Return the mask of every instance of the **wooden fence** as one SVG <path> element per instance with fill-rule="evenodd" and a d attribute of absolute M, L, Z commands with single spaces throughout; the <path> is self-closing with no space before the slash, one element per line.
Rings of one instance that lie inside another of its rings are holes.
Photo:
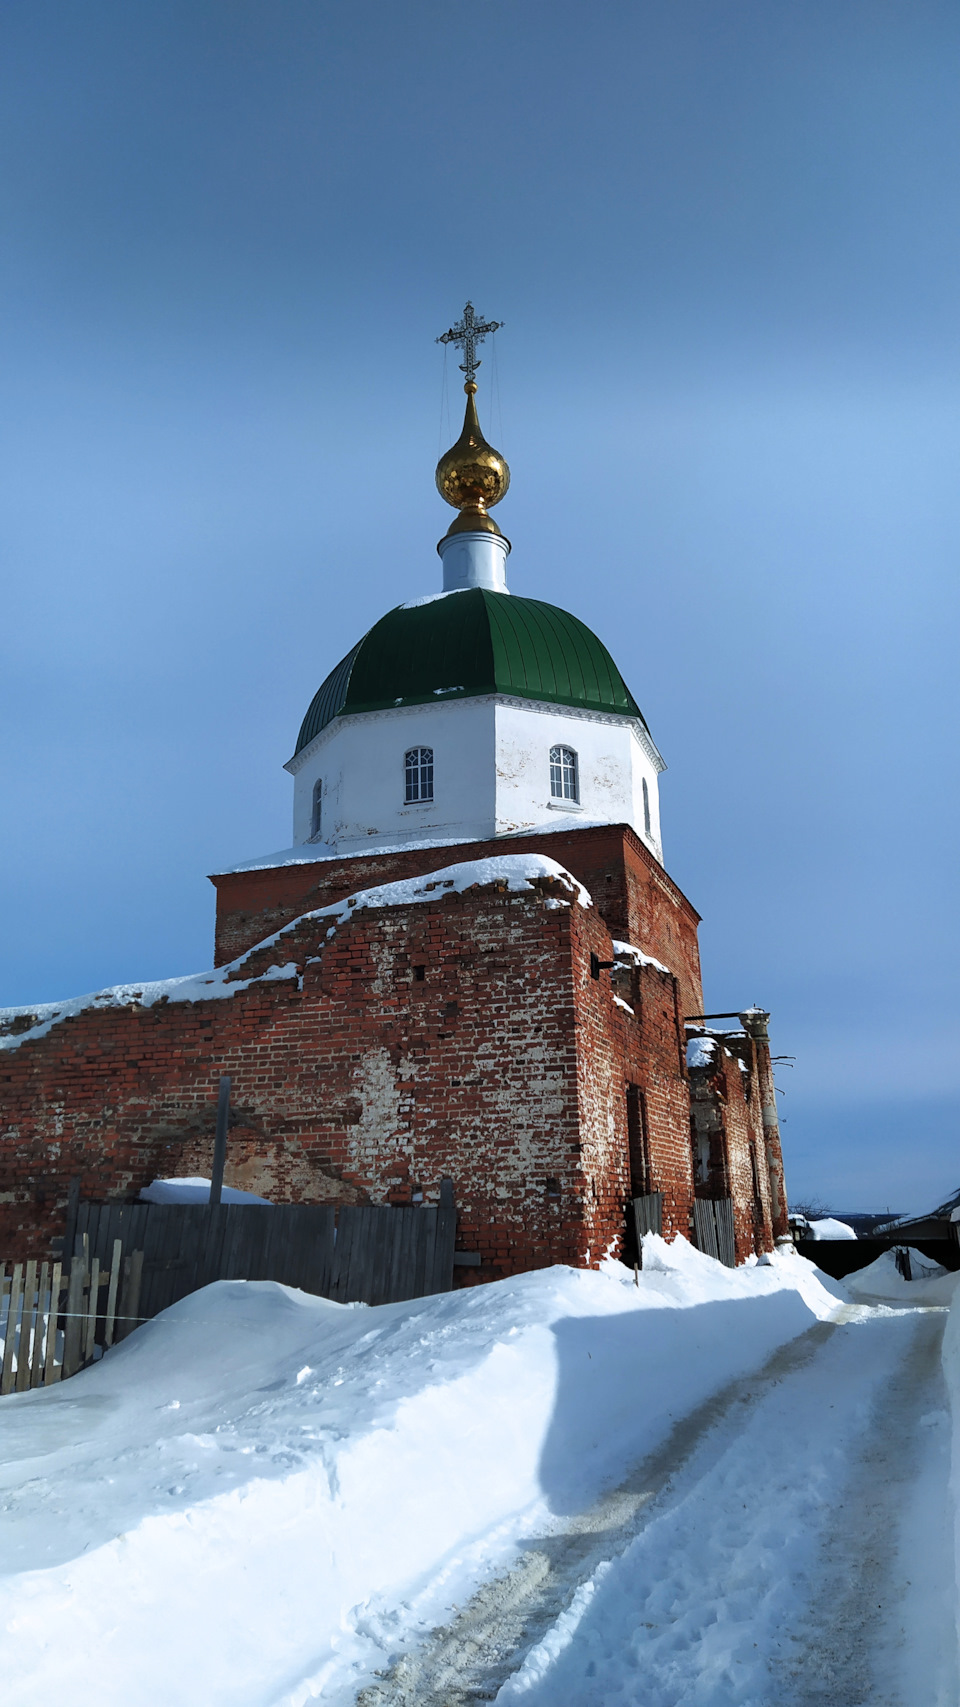
<path fill-rule="evenodd" d="M 145 1320 L 202 1286 L 219 1279 L 273 1280 L 342 1302 L 385 1303 L 410 1299 L 452 1289 L 456 1216 L 451 1182 L 443 1181 L 439 1207 L 340 1207 L 309 1205 L 135 1204 L 79 1203 L 71 1238 L 87 1238 L 92 1259 L 103 1269 L 116 1242 L 143 1253 L 138 1315 Z"/>
<path fill-rule="evenodd" d="M 0 1263 L 0 1336 L 4 1345 L 0 1367 L 0 1396 L 23 1392 L 70 1377 L 137 1325 L 142 1252 L 134 1252 L 124 1259 L 121 1239 L 114 1240 L 108 1263 L 90 1255 L 89 1241 L 83 1237 L 66 1273 L 62 1263 L 30 1260 L 25 1263 Z"/>
<path fill-rule="evenodd" d="M 632 1242 L 633 1257 L 638 1267 L 642 1267 L 642 1239 L 644 1234 L 651 1233 L 662 1234 L 662 1215 L 663 1193 L 654 1192 L 632 1198 L 628 1210 L 628 1233 Z"/>
<path fill-rule="evenodd" d="M 902 1234 L 896 1238 L 892 1236 L 861 1238 L 854 1240 L 796 1240 L 796 1249 L 824 1272 L 837 1279 L 843 1279 L 849 1274 L 867 1266 L 889 1250 L 907 1246 L 917 1250 L 930 1261 L 955 1273 L 960 1266 L 960 1250 L 953 1238 L 906 1240 Z"/>
<path fill-rule="evenodd" d="M 728 1197 L 714 1199 L 696 1198 L 694 1202 L 694 1218 L 697 1248 L 732 1268 L 736 1266 L 734 1224 L 732 1199 Z"/>

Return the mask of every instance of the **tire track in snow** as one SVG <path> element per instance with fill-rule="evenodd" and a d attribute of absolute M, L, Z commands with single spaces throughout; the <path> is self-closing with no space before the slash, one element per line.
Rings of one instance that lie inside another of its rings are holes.
<path fill-rule="evenodd" d="M 819 1586 L 792 1633 L 794 1652 L 779 1668 L 782 1696 L 796 1707 L 862 1707 L 956 1707 L 958 1688 L 949 1475 L 949 1402 L 940 1361 L 945 1314 L 923 1312 L 907 1354 L 892 1373 L 865 1433 L 840 1500 L 843 1520 L 826 1531 L 819 1556 Z"/>
<path fill-rule="evenodd" d="M 436 1630 L 417 1652 L 402 1656 L 379 1680 L 360 1690 L 355 1707 L 463 1707 L 494 1699 L 500 1687 L 531 1649 L 564 1614 L 574 1596 L 604 1563 L 625 1550 L 654 1513 L 661 1510 L 691 1458 L 710 1462 L 723 1448 L 709 1449 L 718 1426 L 750 1405 L 759 1388 L 802 1370 L 834 1332 L 836 1321 L 820 1322 L 779 1349 L 755 1375 L 736 1380 L 679 1421 L 659 1449 L 642 1460 L 626 1479 L 582 1513 L 560 1520 L 549 1534 L 528 1540 L 516 1565 L 482 1585 L 451 1623 Z"/>
<path fill-rule="evenodd" d="M 918 1472 L 920 1419 L 937 1393 L 943 1314 L 854 1308 L 780 1349 L 754 1377 L 738 1381 L 679 1423 L 661 1449 L 586 1512 L 529 1541 L 513 1569 L 481 1586 L 457 1617 L 357 1696 L 357 1707 L 457 1707 L 503 1697 L 533 1706 L 594 1707 L 642 1699 L 646 1707 L 792 1702 L 848 1707 L 955 1702 L 937 1685 L 902 1695 L 895 1644 L 883 1638 L 884 1618 L 897 1601 L 896 1535 L 900 1507 Z M 943 1688 L 956 1676 L 951 1616 Z M 883 1651 L 886 1674 L 878 1686 L 875 1660 Z"/>

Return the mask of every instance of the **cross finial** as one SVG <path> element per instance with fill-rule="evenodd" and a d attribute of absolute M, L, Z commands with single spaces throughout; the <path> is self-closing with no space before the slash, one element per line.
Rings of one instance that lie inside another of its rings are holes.
<path fill-rule="evenodd" d="M 472 304 L 468 300 L 461 320 L 434 341 L 445 345 L 451 343 L 463 349 L 465 360 L 460 365 L 468 384 L 473 383 L 476 370 L 482 364 L 476 354 L 476 347 L 485 337 L 499 329 L 505 323 L 485 322 L 477 318 Z"/>

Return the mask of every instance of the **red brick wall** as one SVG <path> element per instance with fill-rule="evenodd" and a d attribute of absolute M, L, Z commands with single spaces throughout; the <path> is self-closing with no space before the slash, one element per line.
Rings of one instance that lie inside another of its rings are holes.
<path fill-rule="evenodd" d="M 627 940 L 666 964 L 679 979 L 683 1012 L 688 1015 L 703 1012 L 697 932 L 699 915 L 630 827 L 620 825 L 524 836 L 450 847 L 409 849 L 399 853 L 357 856 L 211 877 L 217 891 L 215 965 L 224 965 L 306 911 L 328 905 L 362 889 L 435 870 L 462 861 L 535 851 L 554 859 L 586 886 L 613 937 Z"/>
<path fill-rule="evenodd" d="M 602 961 L 611 957 L 604 944 L 608 934 L 595 912 L 576 912 L 570 926 L 575 938 L 574 973 L 576 985 L 581 1138 L 592 1255 L 621 1254 L 625 1203 L 632 1194 L 626 1088 L 632 1083 L 643 1093 L 646 1117 L 648 1176 L 644 1189 L 663 1192 L 663 1231 L 668 1238 L 679 1232 L 690 1236 L 693 1189 L 690 1141 L 690 1097 L 684 1065 L 678 979 L 649 966 L 634 968 L 622 965 L 594 980 L 590 975 L 590 950 Z"/>
<path fill-rule="evenodd" d="M 239 969 L 242 979 L 294 962 L 297 976 L 251 984 L 228 999 L 91 1009 L 0 1055 L 4 1132 L 0 1145 L 0 1251 L 7 1256 L 43 1255 L 63 1228 L 68 1184 L 79 1174 L 85 1198 L 129 1198 L 156 1175 L 209 1174 L 218 1075 L 233 1077 L 233 1115 L 225 1180 L 279 1201 L 410 1201 L 416 1191 L 435 1201 L 445 1174 L 455 1182 L 462 1248 L 481 1251 L 483 1267 L 456 1271 L 465 1283 L 556 1262 L 595 1263 L 609 1249 L 619 1250 L 630 1183 L 625 1084 L 642 1082 L 650 1099 L 653 1165 L 667 1197 L 667 1230 L 688 1230 L 690 1201 L 689 1098 L 679 1058 L 676 980 L 649 968 L 590 977 L 590 953 L 611 960 L 611 937 L 596 909 L 560 904 L 548 884 L 539 894 L 492 888 L 437 896 L 426 903 L 355 913 L 327 939 L 328 921 L 301 923 Z M 628 1014 L 613 998 L 623 988 L 634 1012 Z"/>
<path fill-rule="evenodd" d="M 743 1262 L 749 1254 L 772 1250 L 778 1231 L 772 1212 L 769 1174 L 766 1159 L 756 1044 L 751 1037 L 740 1037 L 734 1046 L 736 1054 L 719 1047 L 713 1068 L 694 1069 L 691 1074 L 694 1124 L 701 1130 L 713 1132 L 711 1178 L 704 1183 L 705 1194 L 730 1195 L 733 1200 L 737 1262 Z M 742 1071 L 740 1060 L 748 1070 Z"/>

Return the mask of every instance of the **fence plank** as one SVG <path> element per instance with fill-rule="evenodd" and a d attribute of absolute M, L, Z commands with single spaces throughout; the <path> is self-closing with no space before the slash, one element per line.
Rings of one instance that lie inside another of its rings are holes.
<path fill-rule="evenodd" d="M 695 1199 L 694 1211 L 697 1245 L 699 1249 L 729 1267 L 735 1267 L 735 1241 L 732 1200 L 728 1197 L 717 1199 Z"/>
<path fill-rule="evenodd" d="M 104 1347 L 109 1348 L 113 1343 L 122 1249 L 121 1238 L 114 1238 L 110 1270 L 104 1334 Z"/>
<path fill-rule="evenodd" d="M 21 1309 L 21 1323 L 17 1351 L 17 1367 L 14 1391 L 23 1392 L 29 1389 L 31 1362 L 31 1335 L 35 1309 L 35 1300 L 37 1273 L 37 1259 L 29 1259 L 25 1266 L 23 1297 Z"/>
<path fill-rule="evenodd" d="M 426 1283 L 427 1292 L 431 1294 L 452 1289 L 453 1281 L 454 1251 L 456 1239 L 456 1212 L 452 1180 L 445 1178 L 441 1181 L 440 1198 L 436 1216 L 435 1243 L 432 1271 Z"/>
<path fill-rule="evenodd" d="M 227 1220 L 221 1277 L 227 1279 L 245 1278 L 248 1265 L 258 1240 L 259 1225 L 258 1206 L 249 1206 L 253 1211 L 252 1217 L 246 1213 L 243 1205 L 228 1205 L 226 1210 Z"/>
<path fill-rule="evenodd" d="M 77 1175 L 72 1178 L 68 1189 L 62 1259 L 63 1265 L 68 1266 L 74 1251 L 74 1242 L 76 1237 L 78 1212 L 80 1204 L 81 1176 Z"/>
<path fill-rule="evenodd" d="M 52 1265 L 49 1312 L 47 1322 L 43 1379 L 45 1385 L 59 1379 L 62 1365 L 56 1364 L 55 1358 L 59 1311 L 59 1303 L 62 1281 L 62 1264 L 58 1261 Z"/>
<path fill-rule="evenodd" d="M 34 1318 L 30 1376 L 30 1389 L 39 1387 L 43 1380 L 45 1333 L 46 1301 L 49 1282 L 49 1263 L 45 1259 L 40 1265 L 37 1284 L 37 1304 Z"/>
<path fill-rule="evenodd" d="M 387 1289 L 383 1301 L 415 1297 L 414 1282 L 417 1260 L 417 1253 L 427 1226 L 420 1210 L 413 1206 L 402 1208 L 397 1218 L 398 1224 Z"/>
<path fill-rule="evenodd" d="M 417 1236 L 415 1240 L 410 1273 L 410 1298 L 422 1297 L 427 1291 L 426 1280 L 427 1268 L 431 1266 L 435 1247 L 436 1211 L 429 1208 L 417 1208 L 410 1211 L 411 1218 L 416 1217 L 418 1225 Z"/>
<path fill-rule="evenodd" d="M 98 1257 L 91 1258 L 89 1281 L 89 1298 L 86 1319 L 83 1325 L 82 1348 L 82 1360 L 85 1365 L 93 1360 L 99 1299 L 100 1266 Z"/>
<path fill-rule="evenodd" d="M 732 1199 L 728 1197 L 714 1201 L 714 1210 L 717 1234 L 717 1248 L 719 1260 L 730 1268 L 736 1267 L 735 1246 L 735 1235 Z"/>
<path fill-rule="evenodd" d="M 362 1227 L 362 1219 L 366 1212 L 361 1206 L 344 1206 L 340 1212 L 334 1256 L 331 1296 L 341 1302 L 353 1302 L 360 1297 L 354 1283 L 354 1247 L 359 1243 Z"/>
<path fill-rule="evenodd" d="M 65 1317 L 62 1374 L 64 1379 L 73 1375 L 79 1367 L 81 1351 L 81 1332 L 83 1316 L 84 1286 L 86 1275 L 86 1266 L 82 1253 L 71 1258 Z"/>
<path fill-rule="evenodd" d="M 15 1336 L 22 1289 L 23 1264 L 14 1264 L 12 1270 L 7 1316 L 6 1320 L 3 1359 L 0 1368 L 0 1396 L 5 1396 L 13 1390 L 14 1376 L 13 1364 Z"/>
<path fill-rule="evenodd" d="M 130 1327 L 131 1331 L 140 1324 L 140 1307 L 142 1276 L 144 1258 L 142 1250 L 132 1252 L 130 1260 Z"/>
<path fill-rule="evenodd" d="M 707 1199 L 694 1199 L 694 1216 L 697 1246 L 699 1250 L 712 1257 L 717 1258 L 716 1233 L 711 1201 Z"/>

